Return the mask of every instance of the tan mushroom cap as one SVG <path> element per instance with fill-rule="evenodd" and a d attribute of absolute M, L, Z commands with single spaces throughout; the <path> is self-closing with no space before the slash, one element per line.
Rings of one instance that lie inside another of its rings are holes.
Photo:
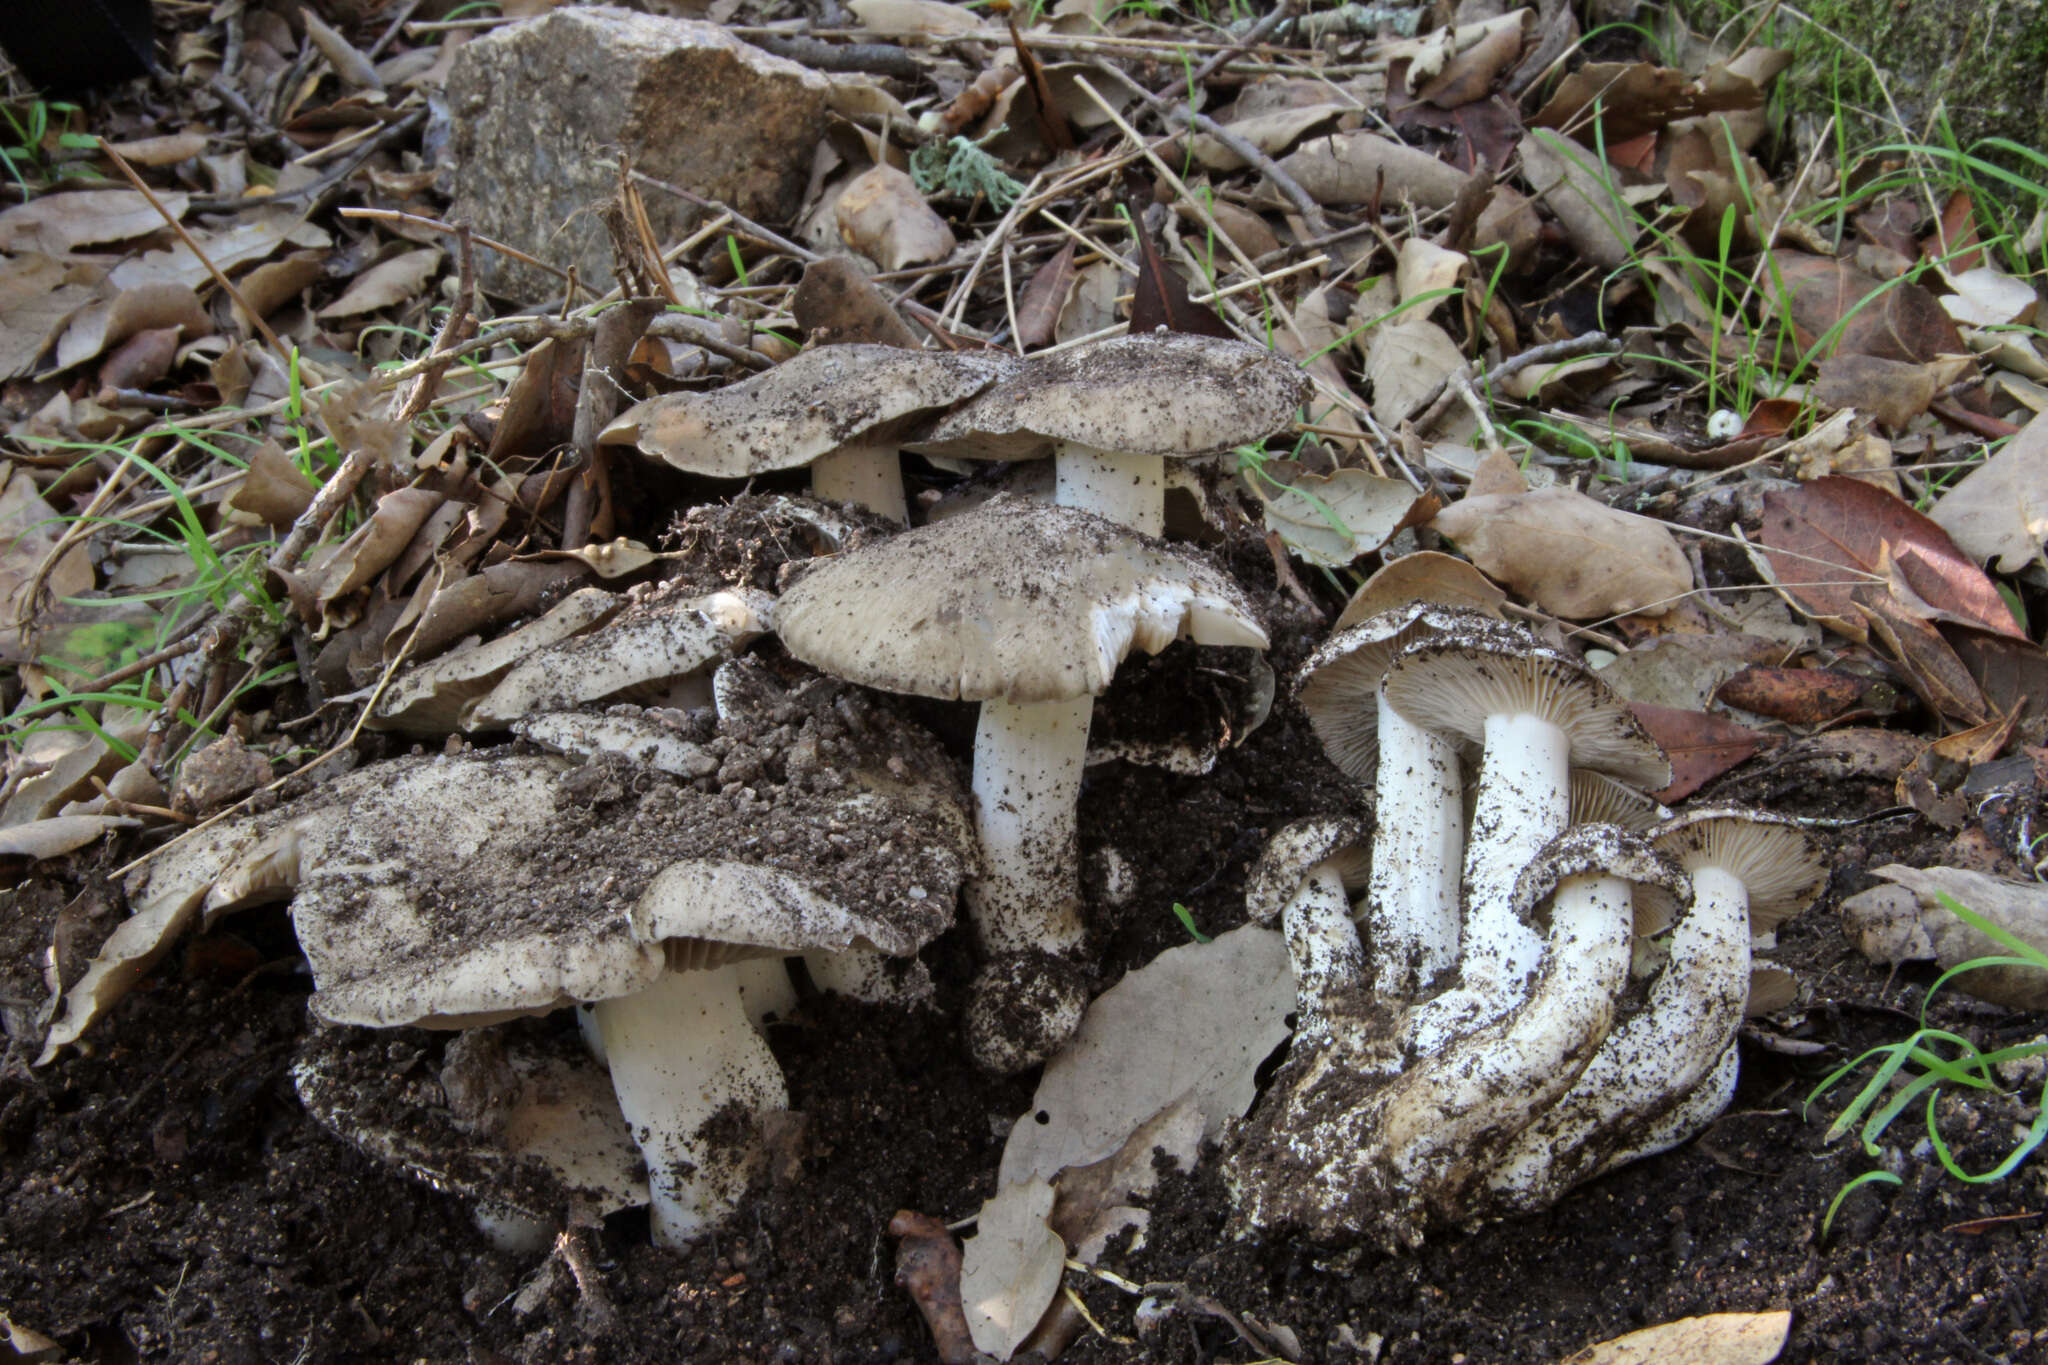
<path fill-rule="evenodd" d="M 1293 822 L 1274 835 L 1248 875 L 1245 900 L 1247 919 L 1264 924 L 1279 916 L 1311 871 L 1319 865 L 1332 862 L 1348 894 L 1364 890 L 1369 869 L 1369 833 L 1365 822 L 1348 816 L 1319 816 Z"/>
<path fill-rule="evenodd" d="M 1392 560 L 1369 577 L 1352 596 L 1331 629 L 1337 633 L 1386 611 L 1417 601 L 1472 610 L 1498 619 L 1507 595 L 1467 560 L 1434 551 L 1416 551 Z"/>
<path fill-rule="evenodd" d="M 1200 644 L 1264 648 L 1268 640 L 1244 596 L 1226 576 L 1191 554 L 1163 545 L 1089 513 L 1001 496 L 968 513 L 816 563 L 776 604 L 777 631 L 791 654 L 828 674 L 880 690 L 946 699 L 1026 703 L 1099 695 L 1132 647 L 1156 653 L 1184 634 Z"/>
<path fill-rule="evenodd" d="M 1137 455 L 1190 456 L 1221 452 L 1261 439 L 1287 426 L 1309 389 L 1307 378 L 1292 362 L 1264 348 L 1238 340 L 1157 331 L 1025 358 L 1016 374 L 949 414 L 905 445 L 908 450 L 956 458 L 1007 460 L 1044 456 L 1056 442 L 1070 442 L 1098 450 Z"/>
<path fill-rule="evenodd" d="M 493 688 L 506 672 L 532 653 L 573 637 L 606 619 L 624 605 L 624 597 L 595 588 L 582 588 L 567 597 L 539 618 L 494 639 L 450 652 L 402 675 L 391 687 L 369 722 L 370 728 L 399 730 L 419 734 L 446 734 L 459 727 L 468 708 Z"/>
<path fill-rule="evenodd" d="M 1337 630 L 1308 659 L 1297 674 L 1300 702 L 1333 765 L 1355 781 L 1372 785 L 1377 777 L 1379 686 L 1396 656 L 1410 644 L 1430 634 L 1452 631 L 1480 632 L 1500 623 L 1478 610 L 1413 601 L 1392 606 L 1357 623 Z"/>
<path fill-rule="evenodd" d="M 670 393 L 635 405 L 601 432 L 600 443 L 634 445 L 682 470 L 709 477 L 737 479 L 806 465 L 845 446 L 877 441 L 892 424 L 961 402 L 984 389 L 1017 364 L 1012 358 L 993 352 L 920 352 L 871 343 L 814 347 L 748 380 L 709 392 Z"/>
<path fill-rule="evenodd" d="M 1752 932 L 1769 933 L 1814 902 L 1825 890 L 1830 875 L 1812 838 L 1791 818 L 1769 812 L 1731 807 L 1713 807 L 1686 811 L 1650 831 L 1656 845 L 1689 871 L 1706 866 L 1721 867 L 1742 882 L 1748 890 Z"/>
<path fill-rule="evenodd" d="M 1408 720 L 1423 727 L 1453 732 L 1476 744 L 1483 742 L 1487 716 L 1504 712 L 1536 714 L 1563 729 L 1570 738 L 1570 766 L 1591 769 L 1649 790 L 1661 789 L 1672 780 L 1668 757 L 1627 708 L 1626 703 L 1578 661 L 1544 645 L 1524 630 L 1495 628 L 1428 639 L 1408 647 L 1388 670 L 1383 685 L 1388 701 Z"/>

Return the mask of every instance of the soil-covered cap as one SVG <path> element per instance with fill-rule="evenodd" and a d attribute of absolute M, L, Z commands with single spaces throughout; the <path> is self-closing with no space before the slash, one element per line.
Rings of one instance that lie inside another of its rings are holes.
<path fill-rule="evenodd" d="M 876 440 L 889 425 L 958 403 L 974 395 L 1015 366 L 1014 359 L 994 352 L 925 352 L 865 343 L 814 347 L 751 379 L 712 391 L 668 394 L 637 404 L 603 430 L 602 443 L 634 445 L 676 467 L 702 476 L 737 479 L 806 465 L 845 446 Z"/>
<path fill-rule="evenodd" d="M 1264 648 L 1268 640 L 1242 593 L 1226 576 L 1197 558 L 1088 513 L 1001 496 L 968 513 L 815 563 L 776 604 L 777 631 L 792 655 L 829 674 L 881 690 L 946 699 L 1027 703 L 1100 694 L 1132 647 L 1155 653 L 1184 634 L 1199 643 Z"/>
<path fill-rule="evenodd" d="M 1716 866 L 1741 881 L 1748 890 L 1751 925 L 1756 932 L 1770 931 L 1814 902 L 1824 892 L 1829 874 L 1811 837 L 1792 819 L 1768 812 L 1727 807 L 1690 810 L 1656 827 L 1651 833 L 1656 845 L 1689 871 Z"/>
<path fill-rule="evenodd" d="M 1345 816 L 1320 816 L 1291 823 L 1274 835 L 1248 876 L 1246 890 L 1246 917 L 1256 922 L 1270 922 L 1283 911 L 1304 880 L 1319 865 L 1331 863 L 1350 893 L 1365 888 L 1369 866 L 1367 829 L 1362 821 Z"/>
<path fill-rule="evenodd" d="M 1234 339 L 1156 332 L 1026 357 L 1016 374 L 940 420 L 906 446 L 918 452 L 971 459 L 1020 459 L 1043 455 L 1059 442 L 1132 455 L 1190 456 L 1220 452 L 1261 439 L 1286 426 L 1309 389 L 1307 378 L 1292 362 L 1264 348 Z"/>
<path fill-rule="evenodd" d="M 1514 912 L 1526 923 L 1538 923 L 1543 908 L 1561 884 L 1573 877 L 1592 875 L 1618 877 L 1639 890 L 1654 890 L 1678 912 L 1692 902 L 1691 884 L 1677 862 L 1663 854 L 1645 838 L 1614 825 L 1588 824 L 1564 832 L 1545 846 L 1517 878 L 1513 900 Z"/>
<path fill-rule="evenodd" d="M 1483 743 L 1487 717 L 1498 714 L 1533 714 L 1566 731 L 1570 741 L 1570 766 L 1590 769 L 1648 789 L 1659 789 L 1671 782 L 1669 758 L 1632 715 L 1623 700 L 1581 664 L 1523 631 L 1496 628 L 1459 633 L 1421 641 L 1404 650 L 1387 672 L 1383 685 L 1386 698 L 1406 719 L 1425 728 L 1454 732 L 1474 743 Z"/>

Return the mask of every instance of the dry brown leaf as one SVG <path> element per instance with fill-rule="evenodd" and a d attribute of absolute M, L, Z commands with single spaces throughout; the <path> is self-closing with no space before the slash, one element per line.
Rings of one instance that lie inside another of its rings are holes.
<path fill-rule="evenodd" d="M 1567 619 L 1582 620 L 1636 612 L 1659 616 L 1693 586 L 1690 566 L 1668 529 L 1657 521 L 1618 511 L 1570 488 L 1549 488 L 1521 494 L 1468 497 L 1439 513 L 1433 525 L 1489 576 L 1523 594 L 1543 610 Z"/>
<path fill-rule="evenodd" d="M 273 530 L 287 530 L 311 502 L 318 489 L 276 442 L 266 440 L 250 456 L 248 470 L 240 486 L 229 499 L 229 507 L 257 517 Z"/>
<path fill-rule="evenodd" d="M 1934 959 L 1945 969 L 1976 958 L 2008 956 L 2010 951 L 1958 918 L 1939 901 L 1945 894 L 2015 937 L 2048 951 L 2048 888 L 1954 867 L 1936 866 L 1919 869 L 1895 864 L 1874 869 L 1875 875 L 1897 884 L 1897 888 L 1873 888 L 1845 900 L 1841 908 L 1845 930 L 1863 953 L 1881 963 Z M 1974 996 L 2019 1009 L 2048 1010 L 2048 974 L 2036 968 L 2000 966 L 1980 969 L 1957 976 L 1951 986 Z"/>
<path fill-rule="evenodd" d="M 1312 197 L 1322 204 L 1349 204 L 1371 202 L 1376 196 L 1389 205 L 1408 200 L 1425 209 L 1445 208 L 1453 202 L 1466 178 L 1454 168 L 1425 152 L 1376 133 L 1358 131 L 1311 140 L 1278 163 Z"/>
<path fill-rule="evenodd" d="M 1780 248 L 1771 252 L 1771 269 L 1765 273 L 1767 300 L 1792 323 L 1799 346 L 1812 349 L 1824 335 L 1837 337 L 1829 353 L 1855 352 L 1908 362 L 1929 362 L 1941 355 L 1962 353 L 1966 347 L 1954 324 L 1928 289 L 1904 280 L 1883 282 L 1839 260 Z"/>
<path fill-rule="evenodd" d="M 985 27 L 975 11 L 939 0 L 850 0 L 847 6 L 867 31 L 884 37 L 950 39 L 973 35 Z"/>
<path fill-rule="evenodd" d="M 1616 174 L 1596 153 L 1544 128 L 1528 132 L 1519 145 L 1525 176 L 1537 198 L 1550 207 L 1581 257 L 1603 269 L 1614 269 L 1629 261 L 1640 225 Z"/>
<path fill-rule="evenodd" d="M 1714 713 L 1632 702 L 1628 709 L 1666 751 L 1671 761 L 1673 781 L 1652 795 L 1659 801 L 1671 805 L 1692 794 L 1707 782 L 1747 760 L 1758 750 L 1763 739 L 1758 733 Z"/>
<path fill-rule="evenodd" d="M 1959 325 L 1976 328 L 2031 324 L 2039 308 L 2040 299 L 2032 285 L 1986 265 L 1943 276 L 1954 292 L 1939 299 L 1944 310 Z"/>
<path fill-rule="evenodd" d="M 239 266 L 265 258 L 286 242 L 306 249 L 330 247 L 333 238 L 324 230 L 304 221 L 299 212 L 286 206 L 259 210 L 216 233 L 194 233 L 194 239 L 216 268 L 231 273 Z M 212 276 L 204 264 L 181 242 L 172 248 L 151 251 L 122 262 L 107 277 L 115 286 L 125 289 L 152 283 L 180 283 L 196 288 L 210 282 Z"/>
<path fill-rule="evenodd" d="M 1660 129 L 1674 120 L 1698 117 L 1709 113 L 1760 107 L 1764 99 L 1762 84 L 1723 66 L 1697 82 L 1678 70 L 1640 63 L 1588 63 L 1564 78 L 1549 101 L 1531 121 L 1532 126 L 1555 130 L 1570 127 L 1587 146 L 1597 145 L 1596 138 L 1611 146 Z"/>
<path fill-rule="evenodd" d="M 1351 106 L 1337 102 L 1269 110 L 1223 126 L 1268 156 L 1277 156 L 1313 130 L 1350 111 Z M 1241 170 L 1249 163 L 1212 134 L 1197 134 L 1189 144 L 1189 150 L 1197 162 L 1211 170 L 1222 172 Z"/>
<path fill-rule="evenodd" d="M 316 312 L 319 318 L 347 317 L 381 310 L 419 296 L 440 265 L 443 255 L 439 249 L 430 247 L 408 251 L 379 263 L 357 277 L 341 297 Z"/>
<path fill-rule="evenodd" d="M 184 132 L 134 140 L 111 143 L 112 148 L 131 164 L 154 167 L 172 165 L 202 154 L 208 145 L 208 135 L 200 132 Z"/>
<path fill-rule="evenodd" d="M 1413 416 L 1444 380 L 1463 365 L 1464 358 L 1456 344 L 1440 326 L 1424 318 L 1407 315 L 1372 328 L 1366 344 L 1365 372 L 1373 387 L 1372 414 L 1390 428 Z"/>
<path fill-rule="evenodd" d="M 293 252 L 281 260 L 260 264 L 236 282 L 240 300 L 235 305 L 238 320 L 253 333 L 256 329 L 242 313 L 241 302 L 245 302 L 258 317 L 265 317 L 297 297 L 324 275 L 326 258 L 321 252 Z"/>
<path fill-rule="evenodd" d="M 1834 354 L 1819 365 L 1811 396 L 1824 407 L 1836 409 L 1856 408 L 1898 432 L 1926 410 L 1939 386 L 1931 367 L 1855 353 Z"/>
<path fill-rule="evenodd" d="M 845 187 L 834 210 L 839 234 L 847 246 L 874 261 L 885 271 L 946 259 L 957 245 L 953 233 L 917 190 L 908 175 L 892 166 L 879 164 L 862 173 Z"/>
<path fill-rule="evenodd" d="M 1035 272 L 1019 298 L 1017 308 L 1017 349 L 1022 352 L 1044 347 L 1053 341 L 1058 319 L 1077 278 L 1076 264 L 1077 243 L 1068 242 L 1053 258 Z"/>
<path fill-rule="evenodd" d="M 1149 1220 L 1146 1212 L 1128 1207 L 1132 1196 L 1151 1192 L 1160 1172 L 1155 1153 L 1162 1153 L 1182 1171 L 1192 1171 L 1197 1161 L 1204 1130 L 1203 1114 L 1191 1098 L 1183 1097 L 1140 1125 L 1116 1152 L 1094 1163 L 1062 1169 L 1055 1182 L 1058 1201 L 1048 1221 L 1081 1262 L 1092 1264 L 1098 1259 L 1107 1240 L 1128 1227 L 1144 1228 Z"/>
<path fill-rule="evenodd" d="M 2044 541 L 2048 541 L 2048 422 L 2036 415 L 1988 461 L 1945 492 L 1931 509 L 1930 518 L 1952 537 L 1961 551 L 1977 564 L 1992 560 L 1998 572 L 2012 574 L 2041 557 Z"/>
<path fill-rule="evenodd" d="M 1220 232 L 1239 248 L 1247 257 L 1255 259 L 1270 252 L 1278 250 L 1281 244 L 1260 214 L 1223 200 L 1218 200 L 1206 206 L 1206 210 Z M 1202 227 L 1195 205 L 1178 198 L 1175 203 L 1176 212 L 1185 221 Z"/>
<path fill-rule="evenodd" d="M 441 493 L 425 488 L 400 488 L 380 498 L 373 513 L 319 569 L 315 591 L 317 607 L 323 614 L 334 601 L 366 584 L 397 558 L 432 512 L 446 499 Z"/>
<path fill-rule="evenodd" d="M 14 377 L 31 369 L 68 318 L 92 296 L 90 284 L 72 279 L 76 268 L 42 254 L 27 254 L 0 261 L 0 378 Z"/>
<path fill-rule="evenodd" d="M 1778 1358 L 1789 1335 L 1791 1312 L 1780 1310 L 1761 1313 L 1724 1313 L 1683 1319 L 1638 1331 L 1584 1349 L 1567 1358 L 1561 1365 L 1677 1365 L 1767 1365 Z"/>
<path fill-rule="evenodd" d="M 180 327 L 150 328 L 135 333 L 112 352 L 102 364 L 97 378 L 102 389 L 125 390 L 147 389 L 168 374 L 176 358 L 180 342 Z"/>
<path fill-rule="evenodd" d="M 309 5 L 299 10 L 308 40 L 321 54 L 340 82 L 353 89 L 381 89 L 382 83 L 372 63 L 343 36 L 325 23 Z"/>
<path fill-rule="evenodd" d="M 1458 293 L 1465 277 L 1471 271 L 1471 262 L 1464 253 L 1447 249 L 1420 237 L 1411 237 L 1403 242 L 1397 257 L 1395 278 L 1398 296 L 1403 305 L 1414 302 L 1425 295 L 1438 295 L 1424 305 L 1410 311 L 1414 317 L 1428 317 L 1441 304 Z"/>
<path fill-rule="evenodd" d="M 60 257 L 81 246 L 123 241 L 165 228 L 164 218 L 141 193 L 129 190 L 63 192 L 44 195 L 0 213 L 0 252 L 39 252 Z M 173 217 L 183 219 L 191 197 L 183 192 L 163 190 L 156 195 Z"/>
<path fill-rule="evenodd" d="M 12 466 L 0 495 L 0 661 L 18 662 L 19 638 L 13 627 L 37 568 L 63 532 L 55 510 L 41 496 L 25 468 Z M 42 589 L 49 599 L 80 595 L 93 587 L 94 575 L 85 546 L 79 543 L 65 552 L 45 581 Z"/>
<path fill-rule="evenodd" d="M 213 333 L 212 319 L 190 286 L 174 284 L 145 284 L 88 305 L 77 312 L 59 339 L 54 368 L 65 369 L 85 362 L 141 331 L 162 328 L 177 328 L 186 340 Z"/>
<path fill-rule="evenodd" d="M 1001 1185 L 994 1197 L 982 1203 L 975 1235 L 964 1240 L 959 1291 L 974 1346 L 1000 1360 L 1008 1360 L 1036 1325 L 1057 1292 L 1064 1273 L 1065 1243 L 1048 1225 L 1056 1194 L 1046 1179 L 1036 1178 Z"/>
<path fill-rule="evenodd" d="M 1245 483 L 1261 502 L 1266 530 L 1278 533 L 1291 551 L 1312 564 L 1336 569 L 1380 548 L 1401 528 L 1428 515 L 1417 516 L 1422 497 L 1404 480 L 1374 475 L 1359 468 L 1339 468 L 1327 477 L 1306 473 L 1286 462 L 1273 461 L 1259 474 L 1246 474 Z"/>
<path fill-rule="evenodd" d="M 791 301 L 792 314 L 813 344 L 868 342 L 917 350 L 918 338 L 854 261 L 844 256 L 829 256 L 807 265 Z"/>
<path fill-rule="evenodd" d="M 1094 1162 L 1115 1152 L 1141 1125 L 1177 1100 L 1191 1098 L 1202 1114 L 1205 1135 L 1216 1136 L 1226 1121 L 1242 1115 L 1255 1095 L 1255 1070 L 1287 1035 L 1286 1017 L 1295 1007 L 1292 966 L 1281 934 L 1250 924 L 1217 936 L 1211 943 L 1173 947 L 1125 977 L 1092 1003 L 1072 1041 L 1046 1066 L 1030 1111 L 1013 1126 L 997 1177 L 1003 1186 L 1052 1176 L 1062 1169 Z"/>
<path fill-rule="evenodd" d="M 1101 331 L 1113 325 L 1118 319 L 1117 299 L 1124 290 L 1125 273 L 1119 263 L 1099 261 L 1082 268 L 1058 316 L 1055 329 L 1056 340 L 1065 342 Z"/>

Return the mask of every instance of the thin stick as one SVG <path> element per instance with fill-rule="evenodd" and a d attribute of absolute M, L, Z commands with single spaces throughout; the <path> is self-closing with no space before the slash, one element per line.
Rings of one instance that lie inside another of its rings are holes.
<path fill-rule="evenodd" d="M 1472 385 L 1477 388 L 1490 388 L 1516 373 L 1531 366 L 1579 357 L 1604 349 L 1618 349 L 1618 343 L 1604 333 L 1590 332 L 1575 337 L 1532 347 L 1490 369 Z M 1414 420 L 1413 429 L 1419 434 L 1426 433 L 1443 415 L 1458 397 L 1453 380 L 1459 376 L 1472 383 L 1468 364 L 1439 382 L 1424 399 L 1421 414 Z"/>
<path fill-rule="evenodd" d="M 469 230 L 466 226 L 422 215 L 394 210 L 346 206 L 338 211 L 340 216 L 404 224 L 452 235 Z M 474 244 L 545 272 L 565 281 L 569 278 L 568 273 L 513 246 L 470 232 L 470 239 Z"/>

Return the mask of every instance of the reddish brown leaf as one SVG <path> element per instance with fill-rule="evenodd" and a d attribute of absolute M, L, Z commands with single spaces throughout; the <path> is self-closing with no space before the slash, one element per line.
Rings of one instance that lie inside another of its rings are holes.
<path fill-rule="evenodd" d="M 969 1332 L 960 1295 L 961 1250 L 941 1221 L 910 1209 L 897 1212 L 889 1224 L 889 1234 L 898 1237 L 896 1283 L 908 1291 L 927 1321 L 941 1365 L 971 1365 L 977 1354 Z"/>
<path fill-rule="evenodd" d="M 1134 233 L 1140 246 L 1141 261 L 1130 318 L 1130 334 L 1137 335 L 1164 328 L 1168 331 L 1227 338 L 1233 334 L 1212 307 L 1194 304 L 1180 275 L 1165 263 L 1151 233 L 1145 229 L 1142 216 L 1143 200 L 1133 197 L 1129 206 Z"/>
<path fill-rule="evenodd" d="M 1670 803 L 1683 799 L 1717 776 L 1747 760 L 1760 748 L 1763 736 L 1719 715 L 1641 703 L 1630 703 L 1630 711 L 1667 752 L 1672 763 L 1673 782 L 1655 794 L 1657 800 Z"/>
<path fill-rule="evenodd" d="M 1797 400 L 1781 398 L 1767 398 L 1754 405 L 1738 437 L 1742 440 L 1760 437 L 1766 438 L 1784 436 L 1800 413 L 1804 405 Z"/>
<path fill-rule="evenodd" d="M 1875 588 L 1858 589 L 1853 603 L 1869 622 L 1873 632 L 1899 664 L 1911 689 L 1930 707 L 1942 715 L 1976 725 L 1988 720 L 1991 708 L 1966 667 L 1932 624 L 1914 613 L 1889 593 Z"/>
<path fill-rule="evenodd" d="M 1952 275 L 1976 268 L 1984 263 L 1974 212 L 1973 196 L 1966 190 L 1959 189 L 1952 192 L 1944 204 L 1933 235 L 1923 246 L 1923 254 L 1940 263 Z"/>
<path fill-rule="evenodd" d="M 103 386 L 115 389 L 145 389 L 167 375 L 177 354 L 181 330 L 178 326 L 141 330 L 122 343 L 102 364 L 99 377 Z"/>
<path fill-rule="evenodd" d="M 2002 714 L 2019 713 L 2030 726 L 2038 726 L 2043 717 L 2048 717 L 2048 654 L 2037 644 L 2000 635 L 1957 629 L 1943 633 L 1993 709 Z"/>
<path fill-rule="evenodd" d="M 1831 475 L 1788 492 L 1775 492 L 1765 496 L 1761 540 L 1769 565 L 1782 588 L 1806 610 L 1860 641 L 1867 634 L 1853 596 L 1864 585 L 1883 587 L 1895 571 L 1909 590 L 1937 613 L 2004 635 L 2026 638 L 1985 573 L 1960 552 L 1944 530 L 1897 497 L 1863 480 Z"/>
<path fill-rule="evenodd" d="M 1027 285 L 1018 304 L 1016 346 L 1020 353 L 1048 345 L 1055 336 L 1058 316 L 1076 280 L 1076 244 L 1070 241 L 1060 252 L 1036 272 Z"/>
<path fill-rule="evenodd" d="M 1006 19 L 1027 87 L 1032 97 L 1035 124 L 1042 139 L 1056 152 L 1073 150 L 1076 143 L 1066 117 L 1060 110 L 1042 66 L 1030 49 L 1013 18 Z"/>
<path fill-rule="evenodd" d="M 1824 335 L 1835 338 L 1823 354 L 1857 353 L 1910 362 L 1927 362 L 1943 354 L 1964 353 L 1966 348 L 1954 324 L 1929 290 L 1904 280 L 1884 282 L 1836 259 L 1781 248 L 1773 252 L 1773 291 L 1802 348 L 1812 348 Z"/>
<path fill-rule="evenodd" d="M 1867 682 L 1852 675 L 1824 670 L 1750 666 L 1728 679 L 1715 693 L 1716 701 L 1793 724 L 1816 725 L 1828 722 L 1858 702 Z"/>

